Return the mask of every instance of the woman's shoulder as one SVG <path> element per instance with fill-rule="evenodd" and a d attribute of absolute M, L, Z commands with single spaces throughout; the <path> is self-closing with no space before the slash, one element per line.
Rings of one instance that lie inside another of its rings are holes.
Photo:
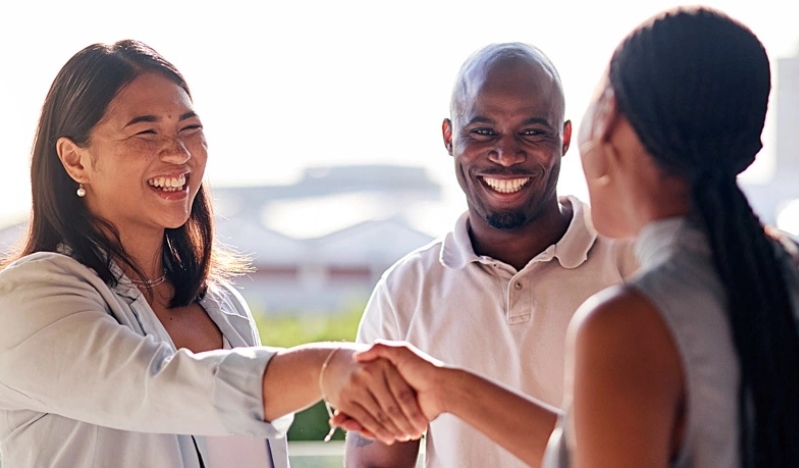
<path fill-rule="evenodd" d="M 623 285 L 602 292 L 585 303 L 575 316 L 570 329 L 567 361 L 569 385 L 574 417 L 575 444 L 582 453 L 581 458 L 610 460 L 622 452 L 633 459 L 652 460 L 653 450 L 664 453 L 664 459 L 668 457 L 669 443 L 675 433 L 673 423 L 684 394 L 684 385 L 680 355 L 672 336 L 654 304 L 632 287 Z"/>
<path fill-rule="evenodd" d="M 645 296 L 629 285 L 621 284 L 606 289 L 592 296 L 579 308 L 573 319 L 573 328 L 590 332 L 613 333 L 626 333 L 630 331 L 634 331 L 638 322 L 645 322 L 652 321 L 657 318 L 658 310 Z"/>
<path fill-rule="evenodd" d="M 37 252 L 22 257 L 13 261 L 0 271 L 0 285 L 5 280 L 14 278 L 19 276 L 63 274 L 80 277 L 97 277 L 96 272 L 67 254 L 55 252 Z"/>
<path fill-rule="evenodd" d="M 23 303 L 31 307 L 37 307 L 55 297 L 59 297 L 63 300 L 71 300 L 78 297 L 87 298 L 100 302 L 107 300 L 102 298 L 108 293 L 108 287 L 95 271 L 70 256 L 55 252 L 37 252 L 15 260 L 0 271 L 0 306 L 14 305 L 16 307 Z"/>
<path fill-rule="evenodd" d="M 105 314 L 110 297 L 108 288 L 92 270 L 69 256 L 51 252 L 42 252 L 24 256 L 16 260 L 0 271 L 0 342 L 6 345 L 24 340 L 52 324 L 71 316 L 88 312 L 97 312 Z"/>
<path fill-rule="evenodd" d="M 608 359 L 619 359 L 623 354 L 632 359 L 646 355 L 676 352 L 673 337 L 669 327 L 657 306 L 645 295 L 630 285 L 625 284 L 612 287 L 598 293 L 587 300 L 577 311 L 570 325 L 570 339 L 575 347 L 586 349 L 605 349 Z"/>

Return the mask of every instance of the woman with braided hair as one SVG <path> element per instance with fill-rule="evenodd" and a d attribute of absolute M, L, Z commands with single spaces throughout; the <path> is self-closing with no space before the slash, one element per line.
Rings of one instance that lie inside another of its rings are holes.
<path fill-rule="evenodd" d="M 397 345 L 380 344 L 359 358 L 389 357 L 417 392 L 424 412 L 431 419 L 446 411 L 463 419 L 530 464 L 551 467 L 799 467 L 799 340 L 795 315 L 799 302 L 799 275 L 782 243 L 766 234 L 736 182 L 736 175 L 750 165 L 759 151 L 770 86 L 769 60 L 761 43 L 747 27 L 712 9 L 695 8 L 666 11 L 638 27 L 618 47 L 580 130 L 580 152 L 592 203 L 592 217 L 599 232 L 612 237 L 636 237 L 636 253 L 642 269 L 628 284 L 603 291 L 584 304 L 571 323 L 564 414 L 461 370 L 448 367 Z"/>

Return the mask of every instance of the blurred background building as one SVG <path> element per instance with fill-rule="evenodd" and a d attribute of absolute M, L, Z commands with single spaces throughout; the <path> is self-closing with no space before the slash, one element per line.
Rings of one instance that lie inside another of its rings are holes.
<path fill-rule="evenodd" d="M 420 167 L 384 165 L 309 167 L 297 183 L 283 186 L 221 187 L 212 190 L 217 212 L 217 238 L 223 243 L 252 258 L 256 272 L 236 282 L 253 310 L 275 313 L 314 313 L 344 310 L 357 305 L 362 306 L 382 273 L 399 258 L 432 240 L 433 236 L 414 227 L 416 213 L 441 201 L 441 187 Z"/>
<path fill-rule="evenodd" d="M 434 236 L 415 227 L 415 219 L 441 201 L 441 186 L 421 167 L 385 165 L 309 167 L 297 182 L 289 185 L 212 188 L 216 218 L 217 241 L 252 259 L 255 272 L 237 280 L 237 285 L 255 313 L 274 315 L 317 314 L 348 310 L 363 306 L 381 274 L 394 262 L 409 252 L 431 241 Z M 17 223 L 0 230 L 0 249 L 7 249 L 19 241 L 26 229 L 26 223 Z"/>

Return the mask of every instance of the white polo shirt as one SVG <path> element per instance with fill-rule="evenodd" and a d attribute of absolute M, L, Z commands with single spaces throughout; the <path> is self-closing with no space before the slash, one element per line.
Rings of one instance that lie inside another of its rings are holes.
<path fill-rule="evenodd" d="M 630 242 L 613 240 L 598 236 L 591 223 L 588 206 L 573 197 L 564 197 L 560 203 L 572 205 L 573 217 L 563 237 L 529 262 L 520 272 L 504 262 L 475 255 L 467 230 L 467 213 L 460 217 L 452 233 L 409 254 L 385 272 L 372 294 L 358 330 L 358 342 L 370 343 L 379 338 L 408 341 L 427 353 L 447 363 L 467 368 L 555 406 L 562 405 L 565 339 L 568 323 L 580 304 L 599 290 L 620 282 L 637 268 Z M 522 462 L 476 430 L 449 414 L 444 414 L 431 423 L 426 436 L 426 467 L 524 467 Z"/>

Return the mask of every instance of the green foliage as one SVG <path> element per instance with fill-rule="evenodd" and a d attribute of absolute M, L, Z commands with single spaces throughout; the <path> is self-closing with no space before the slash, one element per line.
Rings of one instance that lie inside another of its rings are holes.
<path fill-rule="evenodd" d="M 289 347 L 311 342 L 328 341 L 354 341 L 364 305 L 359 304 L 342 311 L 333 313 L 288 315 L 269 313 L 254 313 L 256 322 L 263 344 L 268 346 Z M 303 411 L 296 413 L 294 422 L 288 433 L 289 441 L 322 441 L 329 430 L 327 412 L 323 403 L 320 402 Z M 343 431 L 337 431 L 333 440 L 344 440 Z"/>
<path fill-rule="evenodd" d="M 314 405 L 306 409 L 295 414 L 295 420 L 288 432 L 288 440 L 293 441 L 322 441 L 328 433 L 330 429 L 328 423 L 328 415 L 323 402 L 319 402 Z M 345 436 L 345 432 L 341 430 L 337 430 L 331 440 L 344 440 Z"/>
<path fill-rule="evenodd" d="M 263 344 L 268 346 L 289 347 L 305 343 L 323 341 L 354 341 L 364 305 L 360 305 L 340 312 L 330 313 L 303 313 L 292 315 L 268 313 L 259 314 L 254 312 L 256 322 Z"/>

